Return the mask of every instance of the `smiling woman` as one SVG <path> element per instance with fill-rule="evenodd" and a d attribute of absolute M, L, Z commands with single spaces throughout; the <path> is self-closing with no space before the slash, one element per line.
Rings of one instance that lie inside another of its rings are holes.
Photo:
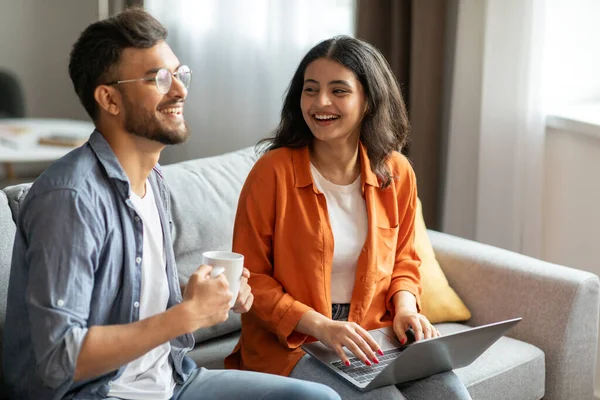
<path fill-rule="evenodd" d="M 367 110 L 367 103 L 365 98 L 363 86 L 351 70 L 334 61 L 327 59 L 317 59 L 306 67 L 304 85 L 301 97 L 301 109 L 305 120 L 315 138 L 324 142 L 351 140 L 356 142 L 360 134 L 361 123 Z M 339 180 L 333 179 L 332 183 L 346 184 L 350 183 L 343 179 Z"/>
<path fill-rule="evenodd" d="M 368 330 L 391 327 L 402 345 L 406 342 L 409 327 L 413 329 L 417 341 L 441 335 L 421 311 L 420 260 L 415 247 L 415 221 L 417 206 L 416 178 L 410 163 L 400 152 L 409 134 L 408 119 L 400 88 L 385 59 L 378 50 L 366 42 L 346 36 L 337 36 L 314 45 L 299 63 L 285 96 L 280 122 L 272 138 L 262 141 L 264 153 L 251 170 L 240 194 L 233 235 L 233 250 L 244 255 L 251 274 L 249 280 L 255 299 L 252 310 L 242 316 L 242 337 L 225 362 L 226 367 L 278 374 L 323 383 L 333 388 L 345 399 L 403 399 L 406 392 L 411 400 L 437 398 L 470 399 L 468 392 L 457 376 L 450 372 L 400 386 L 388 385 L 363 394 L 341 383 L 302 350 L 301 346 L 316 339 L 335 353 L 346 366 L 351 366 L 346 349 L 365 367 L 374 367 L 384 355 L 379 343 L 369 334 Z"/>

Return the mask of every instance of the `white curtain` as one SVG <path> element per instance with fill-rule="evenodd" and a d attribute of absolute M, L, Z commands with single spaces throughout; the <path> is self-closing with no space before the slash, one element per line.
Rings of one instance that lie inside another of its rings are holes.
<path fill-rule="evenodd" d="M 542 69 L 546 7 L 545 0 L 459 0 L 456 48 L 452 99 L 451 106 L 443 229 L 448 232 L 540 258 L 542 248 L 543 190 L 545 138 L 545 125 L 542 100 Z"/>
<path fill-rule="evenodd" d="M 163 164 L 194 158 L 219 154 L 255 144 L 259 139 L 269 136 L 278 123 L 283 95 L 300 60 L 311 47 L 321 40 L 340 34 L 354 35 L 354 0 L 180 0 L 176 1 L 146 0 L 143 6 L 169 29 L 168 42 L 182 63 L 190 66 L 194 73 L 185 109 L 185 115 L 191 130 L 190 139 L 185 144 L 166 149 L 161 159 Z"/>

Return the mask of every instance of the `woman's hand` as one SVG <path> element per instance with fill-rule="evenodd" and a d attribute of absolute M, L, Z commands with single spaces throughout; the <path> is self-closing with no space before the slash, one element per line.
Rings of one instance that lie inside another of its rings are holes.
<path fill-rule="evenodd" d="M 344 346 L 368 366 L 379 362 L 375 353 L 383 355 L 379 345 L 368 332 L 357 324 L 352 322 L 340 321 L 332 320 L 312 310 L 304 314 L 296 327 L 297 331 L 314 337 L 331 349 L 334 350 L 344 364 L 350 365 L 348 358 L 343 349 Z"/>
<path fill-rule="evenodd" d="M 395 314 L 393 324 L 394 331 L 401 344 L 405 344 L 407 339 L 406 332 L 411 327 L 415 335 L 415 342 L 424 338 L 427 339 L 433 337 L 441 336 L 439 332 L 429 321 L 424 315 L 418 313 L 415 296 L 411 293 L 407 291 L 399 291 L 394 294 L 392 301 L 395 307 Z"/>
<path fill-rule="evenodd" d="M 248 284 L 248 280 L 250 276 L 250 272 L 247 268 L 243 268 L 241 280 L 239 293 L 235 303 L 232 309 L 234 312 L 239 314 L 248 312 L 251 308 L 253 303 L 254 297 L 251 292 L 251 288 Z"/>
<path fill-rule="evenodd" d="M 336 352 L 342 361 L 349 367 L 350 363 L 343 349 L 343 345 L 359 359 L 363 361 L 366 365 L 371 366 L 372 362 L 378 364 L 379 362 L 375 353 L 377 352 L 381 355 L 383 355 L 379 345 L 371 335 L 364 329 L 357 324 L 352 322 L 330 320 L 323 328 L 320 333 L 318 339 L 328 347 Z"/>
<path fill-rule="evenodd" d="M 406 332 L 409 328 L 412 328 L 415 336 L 415 341 L 417 341 L 434 337 L 441 336 L 439 332 L 429 321 L 426 317 L 415 310 L 411 308 L 400 308 L 396 310 L 396 314 L 394 318 L 393 325 L 394 331 L 401 344 L 405 344 L 407 339 Z"/>

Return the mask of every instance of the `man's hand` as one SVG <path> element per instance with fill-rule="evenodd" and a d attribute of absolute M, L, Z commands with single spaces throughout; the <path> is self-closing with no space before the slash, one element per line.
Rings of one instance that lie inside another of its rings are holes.
<path fill-rule="evenodd" d="M 248 284 L 248 280 L 250 276 L 250 273 L 248 269 L 244 268 L 242 274 L 239 293 L 235 303 L 232 309 L 235 312 L 240 314 L 245 313 L 249 311 L 253 303 L 254 296 L 251 292 L 251 288 Z"/>
<path fill-rule="evenodd" d="M 190 333 L 198 329 L 213 326 L 228 319 L 229 303 L 232 298 L 228 283 L 225 277 L 221 275 L 211 279 L 210 274 L 212 267 L 208 265 L 201 265 L 190 277 L 184 293 L 182 305 L 186 306 L 187 312 L 186 330 Z"/>

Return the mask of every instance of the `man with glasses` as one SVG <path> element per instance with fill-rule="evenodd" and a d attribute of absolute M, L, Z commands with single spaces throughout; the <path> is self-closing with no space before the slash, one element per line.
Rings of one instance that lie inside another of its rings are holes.
<path fill-rule="evenodd" d="M 88 142 L 50 166 L 34 183 L 21 206 L 12 262 L 3 345 L 3 393 L 13 399 L 201 399 L 340 399 L 337 394 L 325 386 L 278 376 L 242 371 L 211 371 L 197 368 L 184 354 L 194 346 L 192 331 L 222 322 L 227 318 L 231 294 L 223 277 L 210 278 L 211 267 L 203 265 L 193 274 L 182 294 L 178 283 L 170 231 L 169 196 L 157 162 L 164 146 L 184 142 L 189 134 L 182 113 L 192 73 L 189 67 L 182 66 L 166 42 L 166 29 L 142 9 L 130 9 L 112 18 L 94 23 L 81 34 L 71 53 L 69 72 L 77 94 L 96 127 Z M 249 273 L 245 270 L 242 287 L 233 309 L 237 312 L 248 312 L 253 299 L 247 284 Z"/>

